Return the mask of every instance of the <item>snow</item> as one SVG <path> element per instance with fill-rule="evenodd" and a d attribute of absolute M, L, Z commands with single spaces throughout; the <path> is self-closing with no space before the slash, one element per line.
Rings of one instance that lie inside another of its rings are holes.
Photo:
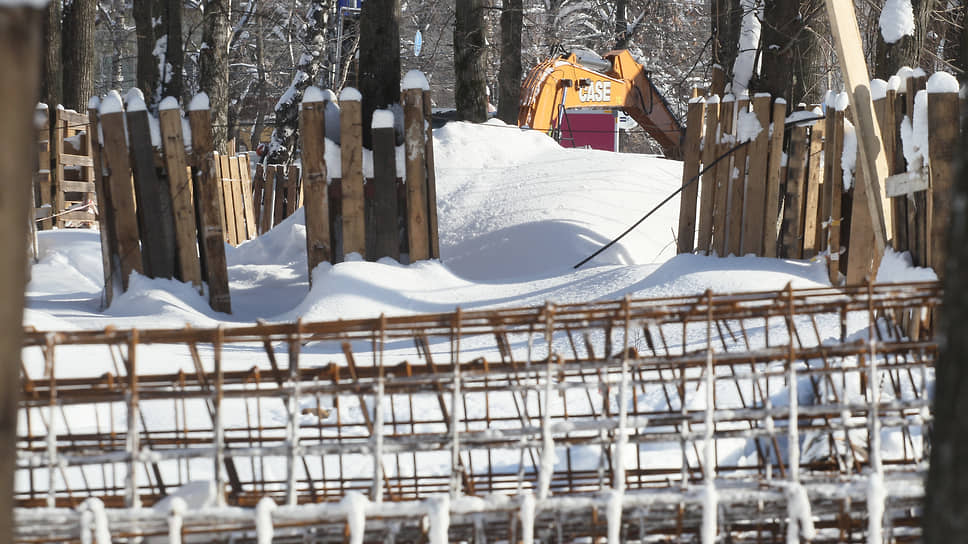
<path fill-rule="evenodd" d="M 891 44 L 895 43 L 905 36 L 913 36 L 915 31 L 914 15 L 911 0 L 886 0 L 882 9 L 879 19 L 879 25 L 883 39 L 887 43 Z"/>
<path fill-rule="evenodd" d="M 879 79 L 874 79 L 870 81 L 871 99 L 874 101 L 885 98 L 887 93 L 888 88 L 888 84 L 886 81 Z"/>
<path fill-rule="evenodd" d="M 917 171 L 923 168 L 927 163 L 929 155 L 929 136 L 927 102 L 927 91 L 922 90 L 915 95 L 913 119 L 907 115 L 902 119 L 900 128 L 902 143 L 902 149 L 909 171 Z"/>
<path fill-rule="evenodd" d="M 183 516 L 187 510 L 187 504 L 185 500 L 179 497 L 175 497 L 171 502 L 171 512 L 168 519 L 169 527 L 169 544 L 182 544 L 181 534 L 183 525 Z"/>
<path fill-rule="evenodd" d="M 393 112 L 390 110 L 383 109 L 374 111 L 371 125 L 373 129 L 386 128 L 393 128 L 394 124 L 394 119 Z"/>
<path fill-rule="evenodd" d="M 868 481 L 867 497 L 868 513 L 868 521 L 867 544 L 881 544 L 883 541 L 881 537 L 882 533 L 882 523 L 884 512 L 886 495 L 887 495 L 882 472 L 877 471 L 871 474 Z"/>
<path fill-rule="evenodd" d="M 142 91 L 136 87 L 132 87 L 125 96 L 125 102 L 127 111 L 131 112 L 136 111 L 146 111 L 147 109 Z"/>
<path fill-rule="evenodd" d="M 940 71 L 934 73 L 928 80 L 926 85 L 928 93 L 959 93 L 959 85 L 956 77 L 949 73 Z"/>
<path fill-rule="evenodd" d="M 737 121 L 737 138 L 739 142 L 745 142 L 754 140 L 763 129 L 755 112 L 745 111 L 738 114 Z"/>
<path fill-rule="evenodd" d="M 522 531 L 521 540 L 522 544 L 533 544 L 534 540 L 534 527 L 536 503 L 534 495 L 530 493 L 526 493 L 521 496 L 521 503 L 519 513 L 519 517 L 521 524 Z"/>
<path fill-rule="evenodd" d="M 274 528 L 271 516 L 272 513 L 277 507 L 276 503 L 269 497 L 263 497 L 257 504 L 255 510 L 257 544 L 272 544 L 272 540 L 274 535 Z"/>
<path fill-rule="evenodd" d="M 160 103 L 158 108 L 160 111 L 175 110 L 180 109 L 179 103 L 177 98 L 173 96 L 168 96 L 163 99 Z"/>
<path fill-rule="evenodd" d="M 887 82 L 889 90 L 892 90 L 896 92 L 900 91 L 901 83 L 901 78 L 896 75 L 892 75 Z"/>
<path fill-rule="evenodd" d="M 111 544 L 111 535 L 106 512 L 102 501 L 94 496 L 85 500 L 80 506 L 80 510 L 90 513 L 90 519 L 93 519 L 94 525 L 94 539 L 93 544 Z"/>
<path fill-rule="evenodd" d="M 339 96 L 339 101 L 359 102 L 362 100 L 362 96 L 360 92 L 356 89 L 352 87 L 345 87 L 341 92 Z"/>
<path fill-rule="evenodd" d="M 40 9 L 45 8 L 48 4 L 48 0 L 0 0 L 0 6 L 7 7 L 16 7 L 23 6 Z"/>
<path fill-rule="evenodd" d="M 188 111 L 197 111 L 206 110 L 210 109 L 210 104 L 208 95 L 204 92 L 200 92 L 194 96 L 189 104 Z"/>
<path fill-rule="evenodd" d="M 100 103 L 99 110 L 99 114 L 103 116 L 104 115 L 114 113 L 119 113 L 124 111 L 123 103 L 119 91 L 113 90 L 108 93 Z"/>
<path fill-rule="evenodd" d="M 345 495 L 341 501 L 341 505 L 346 509 L 347 517 L 347 523 L 349 530 L 349 544 L 362 544 L 364 540 L 365 522 L 365 513 L 368 502 L 367 498 L 359 492 L 355 491 L 350 491 Z"/>
<path fill-rule="evenodd" d="M 763 9 L 762 3 L 757 0 L 740 0 L 740 5 L 743 13 L 739 39 L 738 53 L 734 62 L 732 87 L 734 92 L 741 94 L 747 90 L 755 68 L 757 48 L 759 42 Z"/>
<path fill-rule="evenodd" d="M 89 97 L 88 107 L 87 105 L 88 110 L 98 110 L 100 103 L 100 99 L 97 95 Z"/>
<path fill-rule="evenodd" d="M 401 84 L 403 90 L 418 89 L 429 91 L 430 87 L 425 75 L 420 70 L 410 70 L 404 77 Z"/>
<path fill-rule="evenodd" d="M 429 544 L 449 544 L 448 534 L 450 521 L 450 503 L 448 495 L 443 495 L 438 497 L 434 497 L 427 500 L 428 514 L 430 523 L 429 538 Z"/>
<path fill-rule="evenodd" d="M 845 191 L 853 187 L 854 171 L 856 167 L 857 155 L 857 144 L 856 133 L 853 124 L 845 118 L 844 123 L 844 136 L 843 149 L 841 157 L 841 165 L 843 173 L 843 182 Z"/>

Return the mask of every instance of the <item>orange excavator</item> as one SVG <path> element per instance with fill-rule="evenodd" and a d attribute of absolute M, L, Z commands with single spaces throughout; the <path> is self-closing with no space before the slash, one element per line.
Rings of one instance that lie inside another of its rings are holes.
<path fill-rule="evenodd" d="M 641 126 L 661 147 L 668 158 L 681 159 L 680 141 L 684 129 L 664 98 L 653 85 L 645 69 L 625 50 L 617 50 L 600 57 L 591 52 L 577 51 L 544 61 L 531 70 L 522 86 L 518 125 L 545 132 L 559 139 L 569 109 L 621 109 Z"/>

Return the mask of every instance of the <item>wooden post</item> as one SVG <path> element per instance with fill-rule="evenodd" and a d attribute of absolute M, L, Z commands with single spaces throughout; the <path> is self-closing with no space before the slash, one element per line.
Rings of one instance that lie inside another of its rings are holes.
<path fill-rule="evenodd" d="M 743 217 L 747 168 L 747 160 L 750 143 L 734 152 L 733 165 L 728 178 L 729 195 L 728 200 L 728 241 L 726 253 L 741 256 L 742 252 Z M 744 95 L 737 100 L 736 107 L 736 122 L 733 128 L 733 144 L 739 144 L 739 121 L 741 116 L 749 112 L 749 98 Z"/>
<path fill-rule="evenodd" d="M 221 206 L 224 241 L 234 246 L 238 244 L 236 217 L 234 206 L 234 200 L 231 185 L 231 181 L 227 179 L 230 176 L 227 157 L 217 151 L 214 151 L 215 177 L 222 202 Z"/>
<path fill-rule="evenodd" d="M 705 112 L 705 100 L 698 98 L 690 101 L 687 116 L 687 121 L 684 145 L 684 158 L 682 182 L 683 188 L 680 198 L 680 208 L 677 240 L 678 248 L 678 253 L 691 253 L 695 247 L 697 202 L 699 189 L 698 180 L 692 179 L 699 175 L 701 160 L 701 146 L 703 131 L 703 120 Z"/>
<path fill-rule="evenodd" d="M 273 214 L 273 226 L 277 225 L 286 217 L 285 213 L 286 209 L 286 201 L 290 176 L 292 169 L 287 169 L 285 165 L 277 165 L 275 183 L 274 187 L 275 191 L 275 198 Z"/>
<path fill-rule="evenodd" d="M 129 110 L 126 114 L 128 136 L 130 144 L 130 151 L 135 181 L 135 189 L 145 271 L 149 277 L 170 278 L 174 277 L 175 243 L 171 196 L 167 180 L 160 179 L 156 172 L 147 111 L 143 109 Z"/>
<path fill-rule="evenodd" d="M 841 67 L 855 121 L 858 146 L 858 165 L 863 164 L 863 168 L 858 167 L 860 185 L 867 196 L 866 201 L 873 231 L 874 244 L 873 259 L 875 265 L 879 263 L 888 241 L 888 236 L 892 233 L 891 216 L 884 212 L 886 199 L 883 188 L 884 181 L 888 176 L 887 163 L 879 128 L 874 119 L 869 86 L 870 79 L 863 51 L 863 47 L 852 2 L 826 0 L 827 9 Z"/>
<path fill-rule="evenodd" d="M 225 164 L 226 183 L 230 189 L 232 200 L 232 207 L 234 211 L 234 219 L 236 227 L 236 245 L 237 245 L 248 239 L 245 218 L 245 209 L 242 195 L 243 193 L 242 180 L 238 158 L 233 156 L 225 156 L 222 163 Z"/>
<path fill-rule="evenodd" d="M 817 255 L 820 250 L 820 225 L 818 219 L 821 200 L 820 195 L 822 187 L 822 173 L 820 167 L 824 144 L 824 124 L 818 121 L 811 126 L 809 148 L 807 162 L 807 173 L 805 189 L 804 212 L 803 220 L 804 224 L 803 233 L 803 258 L 810 259 Z"/>
<path fill-rule="evenodd" d="M 277 175 L 279 168 L 275 165 L 266 165 L 265 167 L 263 196 L 262 203 L 260 221 L 260 235 L 267 232 L 273 227 L 274 200 L 276 192 L 275 187 L 277 180 Z"/>
<path fill-rule="evenodd" d="M 722 96 L 725 90 L 726 80 L 725 72 L 720 65 L 717 64 L 712 67 L 711 74 L 710 95 Z"/>
<path fill-rule="evenodd" d="M 713 222 L 713 210 L 715 199 L 715 188 L 716 168 L 712 166 L 717 156 L 717 147 L 716 143 L 719 126 L 720 99 L 715 95 L 706 100 L 705 123 L 702 156 L 702 167 L 706 172 L 702 174 L 697 248 L 702 254 L 707 254 L 711 251 Z"/>
<path fill-rule="evenodd" d="M 127 143 L 124 125 L 125 121 L 120 94 L 111 91 L 105 98 L 101 105 L 101 125 L 104 138 L 102 159 L 106 170 L 109 174 L 108 190 L 110 197 L 111 213 L 114 219 L 114 230 L 119 258 L 122 288 L 127 289 L 130 274 L 135 271 L 140 273 L 144 271 L 140 242 L 139 228 L 136 210 L 136 204 Z"/>
<path fill-rule="evenodd" d="M 409 246 L 409 263 L 430 258 L 429 243 L 429 234 L 427 218 L 427 187 L 425 153 L 423 103 L 422 88 L 405 89 L 403 94 L 405 126 L 406 187 L 408 218 L 407 227 Z"/>
<path fill-rule="evenodd" d="M 868 201 L 871 196 L 862 180 L 863 171 L 865 164 L 859 160 L 859 149 L 854 179 L 853 196 L 849 234 L 846 279 L 846 285 L 857 285 L 865 283 L 872 273 L 876 274 L 876 264 L 880 262 L 876 256 L 873 228 L 870 214 Z"/>
<path fill-rule="evenodd" d="M 733 162 L 734 157 L 728 156 L 722 158 L 716 169 L 715 197 L 713 211 L 713 249 L 718 256 L 723 257 L 727 255 L 728 249 L 727 229 L 728 225 L 728 195 L 729 181 L 732 176 Z M 720 113 L 720 136 L 716 154 L 718 158 L 726 154 L 733 145 L 732 141 L 734 112 L 736 104 L 735 99 L 732 95 L 727 95 L 722 101 Z"/>
<path fill-rule="evenodd" d="M 889 88 L 883 98 L 874 101 L 873 106 L 883 138 L 889 175 L 893 175 L 898 173 L 897 165 L 898 121 L 895 115 L 897 94 L 895 90 Z M 892 213 L 892 224 L 894 231 L 890 237 L 893 241 L 893 247 L 895 251 L 903 251 L 906 226 L 906 213 L 905 197 L 890 197 L 890 208 L 885 209 L 885 213 Z"/>
<path fill-rule="evenodd" d="M 197 246 L 196 220 L 191 180 L 189 174 L 182 129 L 182 117 L 176 101 L 159 111 L 165 166 L 167 171 L 174 219 L 174 226 L 178 259 L 178 270 L 177 276 L 181 281 L 190 282 L 197 287 L 201 287 L 202 281 Z"/>
<path fill-rule="evenodd" d="M 39 196 L 37 204 L 45 210 L 48 216 L 53 215 L 52 190 L 52 166 L 51 155 L 52 149 L 49 108 L 47 105 L 38 105 L 36 113 L 44 119 L 42 126 L 37 129 L 39 150 L 38 159 L 37 189 Z M 40 224 L 40 229 L 45 230 L 52 228 L 53 222 L 49 218 L 43 220 Z"/>
<path fill-rule="evenodd" d="M 803 216 L 804 181 L 808 148 L 807 143 L 807 126 L 795 126 L 792 130 L 790 143 L 788 151 L 788 169 L 781 232 L 782 237 L 781 258 L 800 259 L 803 254 L 803 229 L 804 225 Z"/>
<path fill-rule="evenodd" d="M 909 230 L 911 237 L 911 243 L 910 248 L 915 266 L 931 266 L 930 244 L 928 242 L 929 236 L 928 217 L 930 213 L 928 201 L 928 191 L 923 190 L 912 193 L 909 198 L 909 216 L 911 223 Z M 920 92 L 925 89 L 925 77 L 910 77 L 908 81 L 908 115 L 913 124 L 915 106 Z M 921 99 L 926 101 L 926 93 Z"/>
<path fill-rule="evenodd" d="M 743 217 L 743 244 L 741 254 L 745 255 L 751 253 L 759 256 L 763 256 L 763 235 L 767 182 L 767 169 L 769 150 L 769 132 L 771 99 L 768 94 L 756 94 L 752 100 L 753 110 L 757 117 L 761 130 L 749 146 L 749 174 L 747 184 L 745 203 L 746 208 Z"/>
<path fill-rule="evenodd" d="M 395 137 L 392 112 L 388 110 L 377 110 L 374 114 L 372 125 L 372 134 L 374 173 L 374 202 L 373 209 L 375 229 L 374 235 L 375 239 L 373 258 L 388 257 L 399 260 L 400 256 L 400 240 L 398 224 L 398 208 L 396 182 Z"/>
<path fill-rule="evenodd" d="M 254 212 L 254 205 L 252 197 L 251 168 L 247 154 L 240 154 L 235 157 L 239 173 L 239 183 L 245 222 L 245 228 L 244 232 L 246 241 L 258 237 L 258 230 Z"/>
<path fill-rule="evenodd" d="M 59 228 L 63 228 L 65 224 L 64 218 L 56 215 L 65 211 L 65 199 L 62 185 L 64 181 L 64 166 L 59 159 L 64 153 L 64 140 L 67 136 L 66 131 L 67 131 L 66 120 L 61 118 L 59 114 L 61 110 L 55 108 L 53 118 L 48 120 L 53 122 L 52 132 L 53 138 L 51 142 L 52 166 L 53 203 L 51 211 L 53 218 L 53 224 Z"/>
<path fill-rule="evenodd" d="M 930 264 L 937 274 L 940 280 L 944 280 L 947 257 L 948 232 L 950 228 L 952 203 L 954 196 L 953 188 L 957 180 L 957 169 L 956 160 L 959 149 L 959 99 L 958 92 L 930 92 L 928 96 L 929 138 L 930 171 L 931 187 L 929 194 L 929 239 L 931 260 Z"/>
<path fill-rule="evenodd" d="M 208 286 L 210 307 L 219 312 L 231 313 L 231 304 L 227 273 L 222 220 L 221 199 L 216 175 L 214 148 L 210 114 L 207 97 L 199 94 L 190 106 L 189 117 L 192 141 L 194 165 L 197 170 L 196 192 L 199 196 L 199 209 L 202 228 L 199 233 L 200 237 L 200 244 L 204 246 L 205 269 Z"/>
<path fill-rule="evenodd" d="M 354 252 L 366 257 L 364 202 L 364 182 L 362 168 L 362 109 L 359 94 L 355 89 L 349 88 L 341 92 L 340 109 L 341 116 L 340 139 L 342 172 L 341 176 L 342 202 L 342 255 L 337 256 L 337 260 L 343 260 L 345 255 Z"/>
<path fill-rule="evenodd" d="M 253 207 L 253 217 L 256 235 L 261 234 L 261 221 L 263 213 L 263 199 L 266 179 L 265 174 L 265 166 L 261 163 L 256 165 L 255 177 L 253 181 L 252 197 Z"/>
<path fill-rule="evenodd" d="M 303 197 L 302 178 L 300 174 L 300 170 L 297 165 L 293 164 L 289 166 L 287 196 L 284 217 L 289 217 L 298 209 L 303 206 Z"/>
<path fill-rule="evenodd" d="M 423 110 L 426 130 L 425 139 L 425 153 L 427 180 L 428 220 L 430 251 L 430 257 L 434 259 L 440 259 L 437 207 L 435 166 L 433 146 L 432 111 L 431 91 L 426 88 L 423 92 Z"/>
<path fill-rule="evenodd" d="M 827 220 L 828 273 L 831 284 L 839 285 L 841 281 L 840 263 L 842 210 L 843 176 L 841 159 L 844 141 L 844 126 L 845 112 L 841 110 L 834 111 L 830 110 L 827 115 L 826 124 L 827 144 L 825 150 L 825 177 L 824 188 L 829 197 L 829 214 Z"/>
<path fill-rule="evenodd" d="M 88 114 L 90 126 L 92 156 L 94 167 L 95 196 L 97 200 L 98 212 L 97 216 L 101 241 L 102 267 L 104 278 L 104 307 L 110 306 L 113 298 L 114 289 L 118 279 L 114 273 L 114 264 L 118 256 L 117 242 L 115 233 L 108 179 L 106 175 L 102 159 L 102 150 L 98 127 L 98 109 L 99 102 L 97 98 L 92 98 L 89 104 Z"/>
<path fill-rule="evenodd" d="M 773 129 L 769 145 L 769 156 L 767 170 L 766 207 L 764 221 L 764 239 L 763 256 L 768 257 L 777 257 L 777 247 L 779 239 L 777 224 L 780 208 L 780 187 L 782 176 L 783 143 L 785 130 L 786 108 L 786 101 L 779 97 L 773 104 L 772 121 Z"/>
<path fill-rule="evenodd" d="M 302 156 L 305 198 L 304 203 L 306 227 L 307 259 L 310 285 L 312 285 L 312 274 L 317 265 L 332 258 L 327 177 L 327 168 L 325 160 L 325 101 L 302 102 L 300 114 L 300 131 L 303 148 Z"/>

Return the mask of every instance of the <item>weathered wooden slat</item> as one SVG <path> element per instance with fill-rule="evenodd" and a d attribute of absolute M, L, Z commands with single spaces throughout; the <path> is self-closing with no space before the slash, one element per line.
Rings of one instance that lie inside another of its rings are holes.
<path fill-rule="evenodd" d="M 424 90 L 422 98 L 426 134 L 425 135 L 425 155 L 427 182 L 428 218 L 430 257 L 434 259 L 440 259 L 437 207 L 436 183 L 432 125 L 431 121 L 432 109 L 431 90 Z"/>
<path fill-rule="evenodd" d="M 803 258 L 808 259 L 812 258 L 820 252 L 820 222 L 818 221 L 820 204 L 820 196 L 822 188 L 822 177 L 821 164 L 824 142 L 824 124 L 820 122 L 815 122 L 810 131 L 810 140 L 807 165 L 807 173 L 805 186 L 803 242 Z"/>
<path fill-rule="evenodd" d="M 727 217 L 728 225 L 727 229 L 728 239 L 726 254 L 742 255 L 743 214 L 747 172 L 747 160 L 749 149 L 749 143 L 734 152 L 733 165 L 728 177 L 728 210 Z M 739 122 L 740 116 L 749 113 L 749 97 L 743 96 L 736 101 L 736 121 L 732 131 L 734 145 L 739 143 Z"/>
<path fill-rule="evenodd" d="M 52 186 L 50 132 L 49 114 L 47 105 L 38 105 L 35 111 L 35 116 L 41 126 L 37 127 L 38 144 L 37 142 L 38 171 L 35 177 L 37 199 L 35 204 L 42 209 L 46 208 L 48 211 L 47 218 L 52 214 Z M 52 221 L 48 219 L 37 224 L 38 229 L 45 230 L 52 228 Z"/>
<path fill-rule="evenodd" d="M 196 220 L 191 178 L 189 173 L 182 127 L 182 117 L 179 109 L 167 109 L 159 112 L 165 166 L 167 171 L 173 212 L 178 265 L 177 276 L 181 281 L 190 282 L 197 287 L 201 287 L 202 279 L 197 244 Z"/>
<path fill-rule="evenodd" d="M 931 261 L 928 228 L 929 204 L 927 191 L 919 191 L 912 194 L 913 204 L 908 206 L 909 214 L 913 216 L 913 227 L 912 231 L 914 238 L 911 252 L 915 264 L 919 266 L 930 266 Z M 917 100 L 917 95 L 926 88 L 926 77 L 910 77 L 908 81 L 908 94 L 910 105 L 908 116 L 913 119 L 914 104 Z"/>
<path fill-rule="evenodd" d="M 52 181 L 54 194 L 53 195 L 53 214 L 57 214 L 65 209 L 65 205 L 64 192 L 62 188 L 62 184 L 65 179 L 64 165 L 56 159 L 65 153 L 64 144 L 64 140 L 67 136 L 67 121 L 63 118 L 64 110 L 55 109 L 52 147 L 53 159 Z M 60 217 L 55 217 L 54 223 L 58 228 L 62 228 L 65 224 L 65 220 Z"/>
<path fill-rule="evenodd" d="M 275 205 L 274 201 L 276 192 L 275 186 L 277 182 L 278 172 L 279 167 L 276 165 L 266 165 L 264 179 L 263 202 L 261 209 L 260 226 L 260 235 L 267 232 L 273 227 L 273 216 Z"/>
<path fill-rule="evenodd" d="M 145 272 L 149 277 L 170 278 L 174 277 L 175 248 L 174 231 L 170 191 L 166 180 L 159 178 L 156 172 L 147 111 L 127 111 L 126 116 L 138 208 L 138 214 Z"/>
<path fill-rule="evenodd" d="M 827 220 L 828 277 L 833 285 L 839 285 L 841 281 L 840 263 L 841 241 L 841 225 L 843 220 L 842 205 L 843 184 L 842 159 L 844 136 L 844 126 L 845 112 L 831 109 L 828 113 L 826 123 L 827 144 L 825 148 L 825 176 L 824 187 L 826 195 L 825 199 L 829 200 L 829 209 Z"/>
<path fill-rule="evenodd" d="M 287 169 L 285 165 L 279 165 L 277 169 L 274 189 L 275 191 L 274 200 L 273 220 L 272 225 L 276 227 L 286 216 L 286 201 L 292 168 Z"/>
<path fill-rule="evenodd" d="M 313 272 L 317 265 L 325 261 L 330 261 L 332 256 L 327 178 L 327 168 L 325 160 L 325 102 L 303 102 L 300 111 L 300 128 L 303 145 L 302 160 L 304 172 L 307 260 L 310 284 L 312 284 Z"/>
<path fill-rule="evenodd" d="M 809 130 L 804 126 L 795 126 L 791 131 L 791 137 L 788 152 L 788 158 L 786 188 L 783 209 L 783 218 L 781 228 L 782 244 L 780 258 L 799 259 L 803 257 L 803 211 L 804 189 L 807 155 L 809 149 L 807 139 Z"/>
<path fill-rule="evenodd" d="M 705 109 L 705 100 L 699 99 L 690 102 L 687 117 L 686 131 L 683 148 L 683 170 L 682 181 L 683 187 L 680 197 L 680 207 L 677 240 L 677 253 L 691 253 L 695 247 L 697 202 L 699 191 L 699 182 L 692 179 L 699 174 L 701 163 L 701 147 Z"/>
<path fill-rule="evenodd" d="M 406 170 L 407 203 L 408 217 L 407 227 L 410 263 L 429 258 L 429 234 L 427 218 L 427 190 L 423 104 L 422 89 L 406 89 L 403 94 Z"/>
<path fill-rule="evenodd" d="M 893 197 L 904 197 L 918 191 L 925 191 L 931 188 L 930 176 L 927 170 L 904 172 L 890 176 L 885 181 L 885 191 L 888 196 Z"/>
<path fill-rule="evenodd" d="M 222 218 L 224 229 L 225 242 L 233 245 L 238 245 L 236 219 L 233 194 L 231 182 L 226 179 L 230 177 L 227 156 L 216 151 L 215 154 L 216 176 L 222 200 Z"/>
<path fill-rule="evenodd" d="M 390 257 L 399 261 L 400 255 L 400 241 L 398 220 L 398 208 L 394 151 L 395 143 L 395 136 L 393 127 L 373 129 L 372 136 L 374 168 L 374 202 L 373 209 L 375 228 L 374 255 L 370 256 L 374 259 Z"/>
<path fill-rule="evenodd" d="M 92 211 L 84 210 L 79 210 L 75 211 L 70 211 L 60 212 L 59 218 L 63 219 L 65 221 L 83 221 L 90 222 L 96 220 L 96 216 Z"/>
<path fill-rule="evenodd" d="M 957 180 L 957 166 L 956 161 L 959 151 L 959 100 L 958 93 L 936 93 L 928 93 L 928 110 L 929 124 L 932 128 L 929 134 L 929 152 L 931 179 L 931 189 L 929 193 L 929 231 L 931 266 L 943 282 L 948 254 L 947 250 L 952 213 L 953 189 Z"/>
<path fill-rule="evenodd" d="M 58 109 L 58 116 L 67 123 L 66 129 L 67 128 L 74 131 L 82 130 L 86 131 L 89 120 L 88 114 L 67 109 Z"/>
<path fill-rule="evenodd" d="M 245 223 L 246 227 L 245 232 L 246 239 L 252 239 L 258 236 L 258 229 L 255 217 L 255 208 L 252 196 L 251 167 L 247 154 L 238 156 L 239 163 L 241 192 L 245 218 Z"/>
<path fill-rule="evenodd" d="M 337 260 L 342 260 L 345 255 L 354 252 L 366 257 L 365 223 L 364 210 L 364 184 L 362 166 L 362 117 L 361 102 L 342 100 L 340 104 L 341 121 L 340 138 L 342 172 L 341 176 L 342 214 L 342 245 L 343 255 L 336 256 Z"/>
<path fill-rule="evenodd" d="M 891 176 L 899 173 L 896 161 L 898 137 L 898 122 L 895 116 L 897 92 L 891 89 L 886 92 L 884 97 L 873 101 L 873 107 L 883 139 L 888 172 Z M 896 251 L 900 251 L 904 243 L 902 236 L 903 231 L 906 230 L 904 223 L 904 200 L 898 199 L 896 195 L 890 195 L 887 186 L 888 182 L 886 178 L 885 182 L 885 195 L 890 198 L 890 208 L 885 209 L 885 213 L 890 213 L 892 217 L 892 226 L 894 230 L 889 236 Z"/>
<path fill-rule="evenodd" d="M 96 193 L 96 190 L 94 182 L 79 181 L 61 181 L 61 190 L 64 192 Z"/>
<path fill-rule="evenodd" d="M 768 94 L 757 94 L 752 101 L 753 109 L 761 128 L 755 139 L 749 145 L 749 151 L 748 155 L 749 165 L 743 221 L 743 245 L 741 253 L 762 256 L 763 252 L 763 224 L 765 212 L 766 198 L 768 152 L 769 148 L 769 131 L 771 100 Z"/>
<path fill-rule="evenodd" d="M 729 181 L 732 175 L 734 156 L 727 156 L 717 165 L 713 214 L 713 251 L 720 256 L 727 256 L 728 248 L 728 207 Z M 732 146 L 733 122 L 736 102 L 729 94 L 722 102 L 720 112 L 720 135 L 716 153 L 717 157 L 725 155 Z"/>
<path fill-rule="evenodd" d="M 210 112 L 207 108 L 189 111 L 194 164 L 197 172 L 196 185 L 196 193 L 199 203 L 199 221 L 202 226 L 199 230 L 200 244 L 204 246 L 204 263 L 205 279 L 208 283 L 209 303 L 213 309 L 220 312 L 231 313 L 231 302 L 228 281 L 222 221 L 221 200 L 215 169 L 215 161 Z"/>
<path fill-rule="evenodd" d="M 862 180 L 864 163 L 858 160 L 854 179 L 847 259 L 846 285 L 854 285 L 865 283 L 872 273 L 877 272 L 874 264 L 876 253 L 873 228 L 869 211 L 867 188 Z"/>
<path fill-rule="evenodd" d="M 94 167 L 93 159 L 89 156 L 61 153 L 58 157 L 58 162 L 61 166 L 74 167 Z"/>
<path fill-rule="evenodd" d="M 264 194 L 265 182 L 265 167 L 262 163 L 256 165 L 255 176 L 253 180 L 252 200 L 253 204 L 253 218 L 257 236 L 260 232 L 261 221 L 263 212 L 262 207 L 262 203 Z"/>
<path fill-rule="evenodd" d="M 237 245 L 248 239 L 245 223 L 245 211 L 243 205 L 241 178 L 241 174 L 239 166 L 238 158 L 233 156 L 226 156 L 224 160 L 228 171 L 228 179 L 226 183 L 229 186 L 233 203 L 234 218 L 236 229 L 236 245 Z"/>
<path fill-rule="evenodd" d="M 109 307 L 112 301 L 117 278 L 114 273 L 114 262 L 117 257 L 117 244 L 115 236 L 112 209 L 108 190 L 109 184 L 106 180 L 102 158 L 102 150 L 97 128 L 98 116 L 96 109 L 88 109 L 88 117 L 90 121 L 91 147 L 92 158 L 94 162 L 93 179 L 95 186 L 95 196 L 98 208 L 97 217 L 101 242 L 102 267 L 104 279 L 104 305 Z"/>
<path fill-rule="evenodd" d="M 717 147 L 716 142 L 719 129 L 719 116 L 721 104 L 717 96 L 706 103 L 702 158 L 702 168 L 706 171 L 702 175 L 701 181 L 700 204 L 698 226 L 697 250 L 704 254 L 709 254 L 712 246 L 713 216 L 713 211 L 715 199 L 715 190 L 716 168 L 712 166 L 717 156 Z"/>
<path fill-rule="evenodd" d="M 783 160 L 783 143 L 785 130 L 786 104 L 782 99 L 778 99 L 773 103 L 772 114 L 772 123 L 773 129 L 769 144 L 769 155 L 767 169 L 766 204 L 764 223 L 764 237 L 763 256 L 768 257 L 777 257 L 779 238 L 778 222 L 780 209 L 780 188 L 782 180 Z"/>
<path fill-rule="evenodd" d="M 102 130 L 104 138 L 102 159 L 109 174 L 108 179 L 111 213 L 114 219 L 114 232 L 116 239 L 121 278 L 122 289 L 126 290 L 131 272 L 143 272 L 143 261 L 141 251 L 138 220 L 136 210 L 136 202 L 124 125 L 124 113 L 118 112 L 101 115 Z"/>

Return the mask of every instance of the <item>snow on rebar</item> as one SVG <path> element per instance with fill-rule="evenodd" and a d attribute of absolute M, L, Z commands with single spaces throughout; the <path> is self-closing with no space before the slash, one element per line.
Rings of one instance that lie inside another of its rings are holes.
<path fill-rule="evenodd" d="M 706 365 L 705 434 L 703 448 L 704 487 L 702 517 L 702 528 L 701 535 L 703 544 L 714 544 L 716 540 L 717 528 L 718 499 L 715 482 L 716 472 L 716 461 L 715 448 L 713 439 L 715 398 L 714 394 L 715 380 L 715 373 L 713 352 L 710 347 L 707 351 Z"/>

